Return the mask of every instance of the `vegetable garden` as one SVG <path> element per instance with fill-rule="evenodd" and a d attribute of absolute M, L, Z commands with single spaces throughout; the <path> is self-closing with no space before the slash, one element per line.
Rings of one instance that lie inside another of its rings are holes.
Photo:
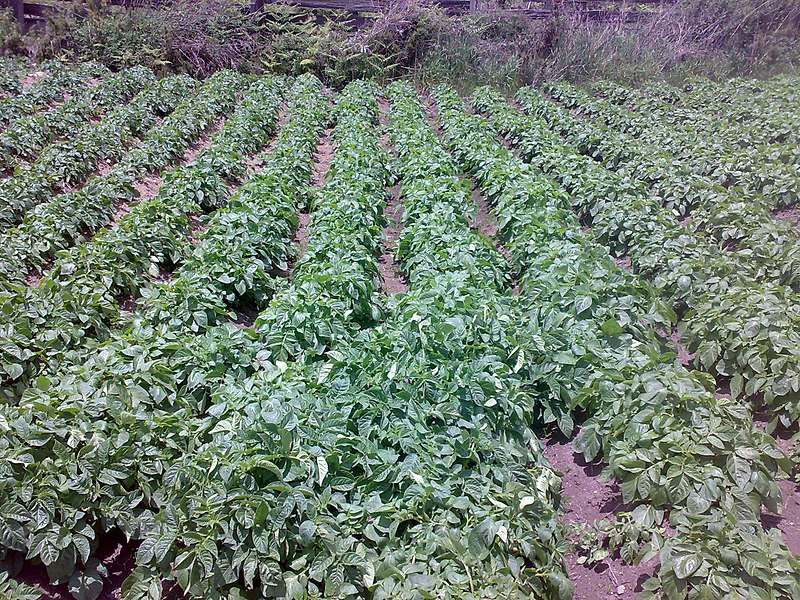
<path fill-rule="evenodd" d="M 159 79 L 142 66 L 113 73 L 98 64 L 44 63 L 32 77 L 17 60 L 0 63 L 0 595 L 10 598 L 240 599 L 261 598 L 479 599 L 607 597 L 581 587 L 575 570 L 613 560 L 645 569 L 638 585 L 609 587 L 616 598 L 800 599 L 799 528 L 780 512 L 797 504 L 795 439 L 800 419 L 800 232 L 794 207 L 800 199 L 800 90 L 797 79 L 693 81 L 680 89 L 657 83 L 634 89 L 602 81 L 586 90 L 564 83 L 522 89 L 511 99 L 486 86 L 464 99 L 446 85 L 421 91 L 406 83 L 353 82 L 337 93 L 310 75 L 289 78 L 222 71 L 201 82 L 183 75 Z M 571 494 L 550 450 L 556 437 L 575 445 L 575 469 L 596 467 L 620 499 L 604 522 L 567 522 L 564 513 L 586 499 Z M 106 549 L 113 538 L 130 559 L 124 573 L 110 573 Z M 384 285 L 389 272 L 403 282 L 397 294 Z"/>

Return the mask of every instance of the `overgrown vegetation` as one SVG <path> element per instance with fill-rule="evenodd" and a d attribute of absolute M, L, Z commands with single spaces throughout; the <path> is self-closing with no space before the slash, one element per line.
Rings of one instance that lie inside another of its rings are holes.
<path fill-rule="evenodd" d="M 456 18 L 424 0 L 397 0 L 384 15 L 373 15 L 358 26 L 347 14 L 328 13 L 323 19 L 286 5 L 268 5 L 260 19 L 249 13 L 247 0 L 177 0 L 159 8 L 136 2 L 126 8 L 110 6 L 106 0 L 76 1 L 22 38 L 7 12 L 0 21 L 0 36 L 4 53 L 28 52 L 36 61 L 61 56 L 98 60 L 114 70 L 141 64 L 160 72 L 184 72 L 203 77 L 222 68 L 291 74 L 311 72 L 337 87 L 359 77 L 383 79 L 410 74 L 423 83 L 448 82 L 463 90 L 485 82 L 510 89 L 532 81 L 563 79 L 582 81 L 606 77 L 631 83 L 658 76 L 676 80 L 696 73 L 717 77 L 739 74 L 764 75 L 795 68 L 799 57 L 800 5 L 782 0 L 679 0 L 640 24 L 590 21 L 572 12 L 555 12 L 549 20 L 537 21 L 484 3 L 481 12 Z"/>

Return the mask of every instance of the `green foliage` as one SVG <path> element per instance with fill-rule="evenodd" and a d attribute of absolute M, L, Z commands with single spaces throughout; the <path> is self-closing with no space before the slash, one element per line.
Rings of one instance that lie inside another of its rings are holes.
<path fill-rule="evenodd" d="M 629 559 L 642 560 L 659 552 L 661 559 L 659 574 L 646 588 L 655 597 L 684 598 L 700 593 L 710 596 L 753 597 L 766 588 L 768 597 L 788 599 L 796 595 L 800 569 L 780 538 L 757 525 L 761 505 L 778 511 L 780 497 L 773 473 L 790 471 L 792 465 L 769 437 L 755 431 L 748 407 L 737 400 L 714 397 L 712 379 L 657 360 L 655 348 L 647 349 L 648 341 L 635 333 L 638 343 L 627 347 L 617 338 L 622 328 L 608 329 L 584 317 L 575 320 L 571 313 L 588 310 L 594 302 L 573 304 L 569 285 L 553 286 L 557 311 L 540 331 L 546 344 L 548 329 L 565 322 L 562 313 L 570 314 L 557 362 L 568 372 L 558 382 L 560 390 L 583 381 L 585 387 L 567 395 L 568 401 L 587 408 L 592 413 L 576 446 L 590 459 L 604 452 L 608 473 L 622 480 L 623 499 L 630 504 L 647 499 L 654 509 L 671 508 L 670 520 L 679 532 L 665 539 L 653 537 L 641 548 L 637 526 L 615 533 Z M 633 251 L 634 264 L 642 260 L 657 272 L 661 269 L 678 278 L 678 294 L 708 294 L 708 303 L 719 305 L 719 274 L 728 275 L 728 286 L 752 285 L 752 280 L 729 275 L 729 262 L 715 259 L 700 239 L 687 236 L 653 198 L 641 197 L 641 182 L 612 175 L 594 159 L 580 156 L 560 145 L 560 138 L 542 121 L 520 115 L 491 89 L 478 90 L 474 105 L 519 147 L 523 156 L 572 192 L 571 202 L 612 250 Z M 459 115 L 455 98 L 441 92 L 446 118 L 453 118 L 452 138 L 472 164 L 478 165 L 489 156 L 508 152 L 493 142 L 498 150 L 490 151 L 475 140 L 493 133 L 484 121 Z M 750 552 L 776 573 L 773 578 L 751 564 L 732 570 L 729 556 L 721 557 L 723 544 L 716 545 L 715 538 L 733 541 L 735 555 Z M 573 139 L 590 151 L 616 148 L 593 133 L 587 121 L 580 121 Z M 532 114 L 547 115 L 551 104 L 528 89 L 517 96 Z M 682 263 L 673 254 L 678 247 L 693 251 L 692 276 L 674 272 Z M 771 408 L 783 419 L 794 410 L 792 397 L 774 402 Z M 710 314 L 710 307 L 681 315 L 690 319 Z M 552 129 L 568 127 L 566 118 L 552 117 Z M 545 206 L 558 198 L 557 192 L 544 193 L 540 200 Z M 537 282 L 545 281 L 552 268 L 535 270 Z M 572 212 L 555 213 L 550 207 L 547 216 L 574 219 Z M 577 238 L 576 223 L 566 239 Z M 626 367 L 637 363 L 636 371 L 625 374 Z M 684 238 L 682 246 L 666 241 Z M 595 368 L 603 373 L 598 378 L 590 374 Z M 707 321 L 702 336 L 714 325 Z M 706 539 L 703 528 L 715 533 Z M 586 326 L 601 330 L 591 335 Z M 587 353 L 600 359 L 592 362 Z"/>
<path fill-rule="evenodd" d="M 24 48 L 23 37 L 20 30 L 19 23 L 16 19 L 12 8 L 0 7 L 0 54 L 17 54 L 22 52 Z"/>
<path fill-rule="evenodd" d="M 42 592 L 36 588 L 16 581 L 8 578 L 8 575 L 4 572 L 0 572 L 0 593 L 5 600 L 37 600 L 42 597 Z"/>

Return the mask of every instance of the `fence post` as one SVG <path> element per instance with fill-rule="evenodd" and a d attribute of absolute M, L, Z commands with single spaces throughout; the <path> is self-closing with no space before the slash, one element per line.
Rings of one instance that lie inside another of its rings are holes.
<path fill-rule="evenodd" d="M 19 23 L 21 31 L 24 27 L 24 0 L 0 0 L 0 7 L 5 8 L 11 8 L 14 16 Z"/>
<path fill-rule="evenodd" d="M 478 0 L 470 0 L 469 7 L 469 12 L 476 12 L 478 8 Z"/>

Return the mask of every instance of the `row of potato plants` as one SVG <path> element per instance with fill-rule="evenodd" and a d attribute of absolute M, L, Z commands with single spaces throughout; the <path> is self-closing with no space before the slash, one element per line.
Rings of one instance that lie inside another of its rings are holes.
<path fill-rule="evenodd" d="M 226 378 L 241 379 L 253 373 L 254 359 L 243 331 L 226 324 L 231 308 L 251 297 L 262 298 L 273 277 L 280 277 L 291 256 L 291 240 L 297 221 L 295 204 L 311 177 L 311 158 L 325 113 L 319 94 L 322 85 L 314 77 L 300 77 L 292 88 L 291 119 L 282 129 L 278 142 L 262 172 L 248 178 L 226 206 L 213 214 L 196 250 L 168 282 L 155 284 L 144 297 L 143 306 L 129 326 L 112 334 L 111 339 L 55 376 L 38 381 L 17 407 L 3 407 L 4 422 L 15 423 L 15 438 L 5 446 L 9 469 L 4 475 L 15 480 L 12 498 L 0 511 L 3 517 L 0 533 L 9 559 L 19 566 L 22 556 L 41 558 L 54 581 L 69 579 L 75 597 L 96 598 L 102 588 L 102 566 L 92 557 L 102 533 L 116 527 L 132 538 L 143 538 L 154 525 L 154 514 L 163 508 L 160 489 L 179 474 L 168 467 L 193 449 L 204 434 L 209 393 Z M 238 135 L 252 145 L 265 144 L 265 123 L 252 113 L 250 122 L 238 121 Z M 263 97 L 266 111 L 276 118 L 275 91 L 257 83 L 252 87 L 254 105 Z M 14 458 L 27 453 L 32 460 L 21 462 Z M 57 482 L 70 480 L 67 489 Z M 194 432 L 189 423 L 201 425 Z"/>
<path fill-rule="evenodd" d="M 0 182 L 0 223 L 9 226 L 19 223 L 31 209 L 42 203 L 49 202 L 57 192 L 69 186 L 78 186 L 98 170 L 103 161 L 115 161 L 125 154 L 127 148 L 155 122 L 165 108 L 169 110 L 174 108 L 174 101 L 169 95 L 187 91 L 186 86 L 192 81 L 188 78 L 171 78 L 157 82 L 139 79 L 143 72 L 129 73 L 133 79 L 130 83 L 131 91 L 143 88 L 129 103 L 119 105 L 97 124 L 88 124 L 73 135 L 48 147 L 33 163 L 19 167 L 10 178 Z"/>
<path fill-rule="evenodd" d="M 58 195 L 30 210 L 20 225 L 0 233 L 0 287 L 21 284 L 30 272 L 41 272 L 59 251 L 83 242 L 108 223 L 118 205 L 129 203 L 140 197 L 135 185 L 149 174 L 158 172 L 181 159 L 186 151 L 212 123 L 229 109 L 229 98 L 213 92 L 214 83 L 201 86 L 194 94 L 195 81 L 185 75 L 162 79 L 145 90 L 131 102 L 112 111 L 92 135 L 117 152 L 124 149 L 124 142 L 135 136 L 142 138 L 142 142 L 126 152 L 108 172 L 93 178 L 80 190 Z"/>
<path fill-rule="evenodd" d="M 629 111 L 604 99 L 595 97 L 569 83 L 555 83 L 544 86 L 548 94 L 563 104 L 577 111 L 581 116 L 593 119 L 630 138 L 638 139 L 655 148 L 689 173 L 707 179 L 746 200 L 763 197 L 768 207 L 796 204 L 800 192 L 799 181 L 800 147 L 794 143 L 783 144 L 759 143 L 752 126 L 737 129 L 729 124 L 723 131 L 715 131 L 707 125 L 714 121 L 705 113 L 676 108 L 667 103 L 662 111 L 651 109 L 644 114 Z"/>
<path fill-rule="evenodd" d="M 190 425 L 197 443 L 170 467 L 175 475 L 163 481 L 161 511 L 137 555 L 138 569 L 126 583 L 127 598 L 152 597 L 162 577 L 176 578 L 183 591 L 195 598 L 236 598 L 255 586 L 261 591 L 254 597 L 296 597 L 296 581 L 281 578 L 282 569 L 314 568 L 309 562 L 297 564 L 305 552 L 297 536 L 311 538 L 315 533 L 301 517 L 291 517 L 312 503 L 314 490 L 301 484 L 307 475 L 321 484 L 329 469 L 313 438 L 306 439 L 304 429 L 310 425 L 322 434 L 322 420 L 286 427 L 279 412 L 292 410 L 292 393 L 301 382 L 293 376 L 317 368 L 325 356 L 340 344 L 347 345 L 362 328 L 372 325 L 376 316 L 377 262 L 374 255 L 380 243 L 381 229 L 373 225 L 381 220 L 389 174 L 386 155 L 380 145 L 376 125 L 378 112 L 374 84 L 354 81 L 343 90 L 333 111 L 336 124 L 331 137 L 336 147 L 325 185 L 310 198 L 309 246 L 294 267 L 289 285 L 279 291 L 255 322 L 256 376 L 229 381 L 215 396 L 213 404 Z M 343 564 L 316 567 L 332 571 L 326 589 L 344 585 L 334 572 L 358 567 L 358 555 L 345 555 Z M 326 379 L 316 372 L 308 381 L 322 384 Z M 305 192 L 296 194 L 298 207 L 307 200 Z M 332 546 L 349 542 L 345 539 L 328 542 Z"/>
<path fill-rule="evenodd" d="M 2 333 L 3 394 L 13 400 L 37 374 L 54 371 L 67 354 L 90 347 L 94 340 L 102 340 L 123 316 L 120 312 L 120 300 L 127 295 L 135 300 L 152 278 L 171 271 L 187 257 L 192 247 L 190 239 L 191 215 L 217 208 L 227 201 L 227 187 L 224 175 L 231 171 L 230 162 L 244 162 L 247 153 L 274 128 L 285 84 L 268 79 L 257 82 L 248 92 L 247 101 L 212 140 L 211 146 L 202 152 L 194 162 L 168 173 L 154 198 L 138 203 L 111 228 L 100 230 L 90 241 L 59 253 L 51 268 L 36 286 L 12 285 L 0 294 Z M 208 80 L 202 93 L 215 105 L 217 114 L 231 113 L 238 103 L 238 93 L 247 80 L 242 76 L 229 72 L 221 72 Z M 247 135 L 247 127 L 253 128 L 253 134 Z"/>
<path fill-rule="evenodd" d="M 343 335 L 327 337 L 327 350 L 310 344 L 304 352 L 272 348 L 260 374 L 247 381 L 233 382 L 218 394 L 203 445 L 181 465 L 169 508 L 158 515 L 162 527 L 141 545 L 145 562 L 126 585 L 145 598 L 150 584 L 177 569 L 178 584 L 194 598 L 272 597 L 289 598 L 414 598 L 438 595 L 450 598 L 477 598 L 492 594 L 521 599 L 541 590 L 541 597 L 557 597 L 557 587 L 570 588 L 559 564 L 551 575 L 547 568 L 557 542 L 553 505 L 557 478 L 546 466 L 533 466 L 535 440 L 524 428 L 512 442 L 499 405 L 517 391 L 504 377 L 518 357 L 494 358 L 486 340 L 500 337 L 507 313 L 485 314 L 486 290 L 505 285 L 504 275 L 486 282 L 483 273 L 497 271 L 503 260 L 488 241 L 470 232 L 465 219 L 441 221 L 472 239 L 449 238 L 455 245 L 452 252 L 424 227 L 435 216 L 425 208 L 461 211 L 468 198 L 455 176 L 421 181 L 432 172 L 426 160 L 405 169 L 406 156 L 428 157 L 425 146 L 434 141 L 423 114 L 412 121 L 393 111 L 391 138 L 408 149 L 398 164 L 404 186 L 413 186 L 415 232 L 409 232 L 400 251 L 413 291 L 388 307 L 382 325 L 359 322 L 337 328 Z M 315 206 L 310 242 L 318 258 L 337 222 L 353 247 L 377 248 L 380 230 L 360 239 L 351 237 L 351 218 L 367 220 L 386 196 L 387 171 L 375 159 L 383 154 L 375 130 L 364 126 L 378 115 L 372 85 L 366 113 L 337 110 L 335 169 Z M 340 211 L 331 203 L 337 195 L 360 196 L 371 190 L 360 211 L 337 201 Z M 259 331 L 261 336 L 284 335 L 283 323 Z M 359 173 L 372 173 L 375 180 L 368 184 Z"/>
<path fill-rule="evenodd" d="M 697 171 L 729 186 L 744 180 L 748 186 L 754 183 L 759 187 L 764 184 L 763 180 L 752 181 L 753 171 L 768 172 L 772 177 L 787 180 L 797 176 L 797 167 L 800 162 L 800 149 L 795 142 L 782 143 L 773 141 L 773 136 L 753 123 L 743 124 L 724 118 L 729 110 L 721 108 L 715 115 L 698 108 L 677 107 L 672 103 L 649 98 L 640 105 L 636 103 L 640 96 L 638 90 L 629 90 L 627 103 L 622 106 L 594 96 L 585 106 L 585 113 L 601 120 L 606 124 L 638 138 L 647 137 L 669 152 L 673 152 L 685 162 L 690 162 Z M 582 109 L 586 97 L 569 85 L 554 84 L 553 93 Z M 601 89 L 607 90 L 609 83 Z"/>
<path fill-rule="evenodd" d="M 462 101 L 451 89 L 436 92 L 446 137 L 495 205 L 503 235 L 521 272 L 521 291 L 531 302 L 527 318 L 539 337 L 541 358 L 532 380 L 549 412 L 583 410 L 588 416 L 576 445 L 589 461 L 602 453 L 608 473 L 621 481 L 623 500 L 636 506 L 630 517 L 642 531 L 657 529 L 631 558 L 638 562 L 660 555 L 659 575 L 645 583 L 645 598 L 750 597 L 766 589 L 770 598 L 789 598 L 800 592 L 800 565 L 776 533 L 764 533 L 759 519 L 761 505 L 779 511 L 780 493 L 773 475 L 789 465 L 770 437 L 757 431 L 747 408 L 735 400 L 715 397 L 713 383 L 699 373 L 686 371 L 671 354 L 663 354 L 652 326 L 660 321 L 647 287 L 614 265 L 606 250 L 585 234 L 571 207 L 571 197 L 538 170 L 520 161 L 504 147 L 487 121 L 467 114 Z M 502 98 L 489 89 L 477 90 L 477 106 L 503 119 Z M 666 512 L 677 533 L 665 538 L 658 530 Z"/>
<path fill-rule="evenodd" d="M 517 299 L 511 294 L 511 266 L 492 241 L 469 225 L 476 211 L 468 181 L 459 177 L 460 167 L 433 131 L 424 106 L 409 83 L 396 83 L 391 86 L 393 141 L 398 151 L 405 214 L 397 255 L 409 282 L 409 292 L 402 297 L 387 332 L 406 340 L 397 357 L 382 358 L 399 385 L 422 409 L 403 425 L 417 436 L 436 436 L 435 447 L 453 448 L 438 455 L 453 456 L 454 463 L 441 460 L 435 452 L 426 457 L 427 439 L 418 452 L 424 466 L 420 471 L 427 485 L 449 500 L 445 507 L 433 507 L 432 523 L 447 523 L 447 527 L 422 527 L 415 559 L 434 563 L 450 560 L 443 577 L 434 571 L 431 589 L 448 591 L 450 597 L 569 598 L 573 592 L 562 561 L 566 546 L 556 518 L 560 502 L 560 477 L 544 458 L 541 446 L 532 430 L 534 402 L 527 381 L 532 351 L 518 320 Z M 429 419 L 429 414 L 437 417 L 420 428 L 419 419 Z"/>
<path fill-rule="evenodd" d="M 118 73 L 107 75 L 94 86 L 88 87 L 51 111 L 29 117 L 19 119 L 6 128 L 0 135 L 0 148 L 3 152 L 0 162 L 0 168 L 9 169 L 24 167 L 26 163 L 36 158 L 51 142 L 68 134 L 73 138 L 75 130 L 108 111 L 128 101 L 137 93 L 156 80 L 155 75 L 146 67 L 134 67 Z"/>
<path fill-rule="evenodd" d="M 782 76 L 763 81 L 746 78 L 732 78 L 720 83 L 700 77 L 689 81 L 680 90 L 661 82 L 648 84 L 635 90 L 604 84 L 596 88 L 597 93 L 618 104 L 630 104 L 632 108 L 643 111 L 649 110 L 651 105 L 659 106 L 664 103 L 712 114 L 719 114 L 729 121 L 752 127 L 758 135 L 767 134 L 764 140 L 773 143 L 799 142 L 800 116 L 797 112 L 798 92 L 798 79 L 792 76 Z"/>
<path fill-rule="evenodd" d="M 44 63 L 39 67 L 40 71 L 45 72 L 45 76 L 23 90 L 17 95 L 0 100 L 0 129 L 19 118 L 35 114 L 50 106 L 62 101 L 66 94 L 73 95 L 80 92 L 85 86 L 90 85 L 93 79 L 108 73 L 108 69 L 100 63 L 89 61 L 76 64 L 65 63 L 58 60 L 52 60 Z"/>
<path fill-rule="evenodd" d="M 22 77 L 23 79 L 27 67 L 24 61 L 16 57 L 5 57 L 0 57 L 0 100 L 17 95 L 23 90 Z"/>
<path fill-rule="evenodd" d="M 695 364 L 729 386 L 734 398 L 746 397 L 766 407 L 771 416 L 769 431 L 779 425 L 788 426 L 800 419 L 800 339 L 794 295 L 777 285 L 759 282 L 745 266 L 731 261 L 725 253 L 706 243 L 705 239 L 682 228 L 672 212 L 665 209 L 634 182 L 608 170 L 592 159 L 570 148 L 541 120 L 520 114 L 494 92 L 486 90 L 476 97 L 476 105 L 491 118 L 493 123 L 519 150 L 523 158 L 557 180 L 571 195 L 582 218 L 593 226 L 595 236 L 617 256 L 629 255 L 638 274 L 648 280 L 662 298 L 678 311 L 678 331 L 691 352 L 695 353 Z"/>
<path fill-rule="evenodd" d="M 516 95 L 527 113 L 544 119 L 579 150 L 626 177 L 638 182 L 666 206 L 692 218 L 685 223 L 687 228 L 715 239 L 730 255 L 731 259 L 746 268 L 755 269 L 755 276 L 762 280 L 774 280 L 800 291 L 800 235 L 792 222 L 777 219 L 772 212 L 773 204 L 759 194 L 752 195 L 739 188 L 726 189 L 714 185 L 684 168 L 683 164 L 655 145 L 641 142 L 611 129 L 583 119 L 548 100 L 531 88 L 524 88 Z"/>
<path fill-rule="evenodd" d="M 349 335 L 380 320 L 381 312 L 376 293 L 379 285 L 378 253 L 382 227 L 385 223 L 383 212 L 387 197 L 386 188 L 391 176 L 388 156 L 380 145 L 376 124 L 378 111 L 375 85 L 359 81 L 350 86 L 336 104 L 336 126 L 330 136 L 336 148 L 325 185 L 311 200 L 313 212 L 309 226 L 310 241 L 301 258 L 294 267 L 291 285 L 256 320 L 255 326 L 262 334 L 265 347 L 275 360 L 310 360 L 324 352 L 333 340 Z"/>

